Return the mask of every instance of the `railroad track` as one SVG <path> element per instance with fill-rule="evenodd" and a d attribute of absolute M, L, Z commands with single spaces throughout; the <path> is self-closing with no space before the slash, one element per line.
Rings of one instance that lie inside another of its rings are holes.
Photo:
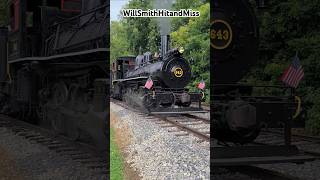
<path fill-rule="evenodd" d="M 254 166 L 230 166 L 232 167 L 227 167 L 219 168 L 222 173 L 220 172 L 220 174 L 231 174 L 237 173 L 248 176 L 249 177 L 254 179 L 265 180 L 299 180 L 301 179 L 292 176 L 275 171 L 258 167 Z M 215 170 L 213 170 L 212 175 L 216 174 L 215 173 Z M 231 177 L 233 176 L 235 175 L 231 175 Z M 217 173 L 218 175 L 219 173 L 219 172 Z"/>
<path fill-rule="evenodd" d="M 299 150 L 305 154 L 314 156 L 319 159 L 320 159 L 320 137 L 313 136 L 309 136 L 298 134 L 292 134 L 292 145 L 296 145 L 299 149 Z M 266 130 L 261 132 L 261 134 L 257 140 L 256 143 L 268 145 L 269 144 L 275 145 L 284 144 L 283 133 L 283 131 L 277 129 L 275 130 Z M 313 145 L 318 147 L 318 151 L 308 149 L 304 149 L 306 145 Z"/>
<path fill-rule="evenodd" d="M 142 112 L 127 105 L 121 101 L 119 101 L 112 99 L 111 102 L 137 113 L 142 116 L 144 116 L 149 119 L 151 119 L 156 122 L 155 123 L 159 125 L 163 128 L 170 128 L 167 132 L 173 133 L 177 136 L 187 136 L 192 135 L 200 139 L 200 142 L 207 141 L 205 142 L 210 142 L 210 120 L 205 118 L 200 117 L 192 114 L 188 114 L 170 115 L 167 116 L 163 115 L 148 115 Z M 173 131 L 172 128 L 176 128 Z"/>
<path fill-rule="evenodd" d="M 188 136 L 187 135 L 191 134 L 197 137 L 203 141 L 211 142 L 210 141 L 210 124 L 206 122 L 204 122 L 202 118 L 195 116 L 189 116 L 189 114 L 185 114 L 187 115 L 175 116 L 166 117 L 160 116 L 155 116 L 158 117 L 158 121 L 160 121 L 162 127 L 166 128 L 167 127 L 172 128 L 170 127 L 174 127 L 178 130 L 171 130 L 168 132 L 178 132 L 182 131 L 187 133 L 183 134 L 184 135 Z M 207 126 L 198 128 L 194 127 L 195 126 Z M 184 118 L 188 115 L 188 119 Z M 182 135 L 181 134 L 177 134 L 180 136 Z M 162 123 L 161 122 L 164 122 L 164 124 Z"/>
<path fill-rule="evenodd" d="M 82 164 L 85 167 L 92 170 L 103 177 L 107 178 L 108 170 L 108 165 L 107 156 L 105 152 L 97 152 L 94 147 L 87 144 L 73 141 L 65 137 L 43 128 L 3 115 L 0 115 L 0 126 L 7 129 L 11 131 L 15 134 L 19 136 L 24 138 L 29 141 L 44 146 L 60 155 L 68 157 L 77 162 Z"/>

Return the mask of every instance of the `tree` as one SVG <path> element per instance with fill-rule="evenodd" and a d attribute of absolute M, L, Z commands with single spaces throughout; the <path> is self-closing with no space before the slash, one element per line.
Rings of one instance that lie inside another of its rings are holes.
<path fill-rule="evenodd" d="M 172 41 L 173 39 L 173 44 L 177 47 L 182 46 L 185 50 L 184 57 L 189 60 L 193 61 L 192 67 L 192 71 L 193 75 L 192 82 L 189 86 L 190 89 L 194 91 L 196 89 L 196 85 L 202 80 L 204 80 L 208 88 L 210 84 L 210 43 L 209 34 L 210 24 L 208 23 L 210 18 L 210 7 L 209 3 L 205 3 L 196 8 L 192 9 L 200 11 L 200 17 L 189 18 L 187 24 L 179 26 L 177 30 L 171 33 Z M 206 93 L 209 98 L 209 87 Z M 209 101 L 209 99 L 206 100 Z"/>
<path fill-rule="evenodd" d="M 113 62 L 117 57 L 129 55 L 133 54 L 134 53 L 129 50 L 129 44 L 127 43 L 127 39 L 128 39 L 126 31 L 125 31 L 123 23 L 114 21 L 112 22 L 111 22 L 110 37 L 111 42 L 110 45 L 110 62 Z"/>
<path fill-rule="evenodd" d="M 6 25 L 7 10 L 6 6 L 7 0 L 0 0 L 0 26 L 2 26 Z"/>
<path fill-rule="evenodd" d="M 143 52 L 150 51 L 157 51 L 158 44 L 159 40 L 159 33 L 157 25 L 156 20 L 155 18 L 148 18 L 132 17 L 128 17 L 121 20 L 121 21 L 124 25 L 128 37 L 127 42 L 129 45 L 130 50 L 136 55 Z M 131 0 L 127 6 L 125 7 L 128 9 L 144 9 L 142 10 L 152 9 L 152 1 L 150 0 Z"/>
<path fill-rule="evenodd" d="M 297 94 L 302 96 L 307 113 L 307 128 L 311 133 L 318 134 L 320 133 L 320 112 L 319 106 L 320 92 L 320 63 L 319 59 L 320 55 L 320 0 L 286 0 L 282 1 L 276 0 L 270 0 L 268 7 L 265 11 L 259 12 L 260 32 L 261 39 L 259 52 L 260 54 L 259 61 L 257 65 L 246 79 L 247 81 L 268 84 L 280 84 L 279 78 L 284 70 L 291 62 L 292 58 L 295 54 L 297 52 L 305 71 L 305 77 L 297 90 Z"/>

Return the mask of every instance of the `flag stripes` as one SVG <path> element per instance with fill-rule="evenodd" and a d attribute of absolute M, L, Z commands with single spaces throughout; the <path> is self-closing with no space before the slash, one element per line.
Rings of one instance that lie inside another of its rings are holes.
<path fill-rule="evenodd" d="M 291 65 L 285 71 L 281 78 L 281 81 L 287 85 L 294 88 L 298 88 L 297 87 L 304 76 L 304 72 L 303 68 L 300 63 L 298 56 L 296 55 L 293 60 Z"/>

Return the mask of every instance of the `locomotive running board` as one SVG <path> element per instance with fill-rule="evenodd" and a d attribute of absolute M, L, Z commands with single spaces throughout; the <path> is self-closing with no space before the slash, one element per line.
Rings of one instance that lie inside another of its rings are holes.
<path fill-rule="evenodd" d="M 282 145 L 280 146 L 266 146 L 260 145 L 262 146 L 253 146 L 231 147 L 216 147 L 210 148 L 213 150 L 212 165 L 216 167 L 229 166 L 238 166 L 245 165 L 262 164 L 285 163 L 302 163 L 308 161 L 312 161 L 316 159 L 314 156 L 309 156 L 301 153 L 296 146 L 291 145 L 291 146 Z"/>
<path fill-rule="evenodd" d="M 159 112 L 161 111 L 155 112 L 150 112 L 150 114 L 185 114 L 200 113 L 208 113 L 208 111 L 201 110 L 199 111 L 183 111 L 169 112 Z"/>
<path fill-rule="evenodd" d="M 159 108 L 149 109 L 149 114 L 156 114 L 160 115 L 169 114 L 184 114 L 201 113 L 206 113 L 210 112 L 199 107 L 187 107 L 171 108 L 165 108 L 161 107 Z"/>

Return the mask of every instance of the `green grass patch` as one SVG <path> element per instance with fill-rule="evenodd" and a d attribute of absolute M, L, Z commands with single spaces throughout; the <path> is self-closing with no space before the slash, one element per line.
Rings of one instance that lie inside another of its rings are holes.
<path fill-rule="evenodd" d="M 110 176 L 111 180 L 122 180 L 123 178 L 123 167 L 124 167 L 123 163 L 123 159 L 119 150 L 117 146 L 114 141 L 114 131 L 111 127 L 110 129 Z"/>

